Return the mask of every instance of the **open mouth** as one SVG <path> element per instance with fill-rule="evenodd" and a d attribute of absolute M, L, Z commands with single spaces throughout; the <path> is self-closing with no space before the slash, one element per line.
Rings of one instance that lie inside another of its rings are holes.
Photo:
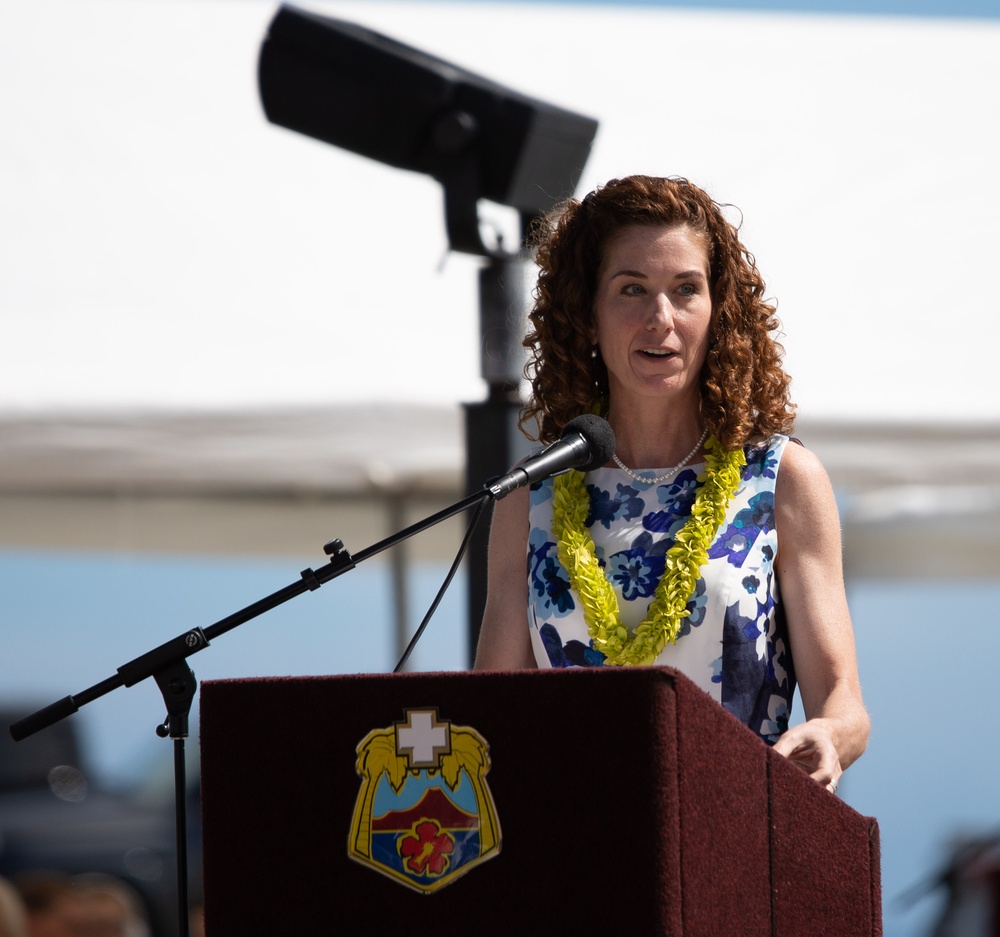
<path fill-rule="evenodd" d="M 674 354 L 674 352 L 662 349 L 641 349 L 641 354 L 648 357 L 655 358 L 665 358 Z"/>

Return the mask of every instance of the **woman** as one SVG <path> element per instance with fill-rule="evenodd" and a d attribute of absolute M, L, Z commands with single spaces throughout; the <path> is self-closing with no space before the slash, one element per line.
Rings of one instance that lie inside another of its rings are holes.
<path fill-rule="evenodd" d="M 558 439 L 568 420 L 587 411 L 605 414 L 616 436 L 615 462 L 585 475 L 574 471 L 518 491 L 496 504 L 490 538 L 489 587 L 476 664 L 480 670 L 541 666 L 652 664 L 677 667 L 765 740 L 834 793 L 844 771 L 866 747 L 870 726 L 861 696 L 850 617 L 844 591 L 838 517 L 831 485 L 817 457 L 788 437 L 794 418 L 779 346 L 771 335 L 778 325 L 753 258 L 709 195 L 685 180 L 635 176 L 611 182 L 545 218 L 538 232 L 539 277 L 529 334 L 531 398 L 521 422 L 536 421 L 542 443 Z M 787 721 L 797 681 L 807 721 L 789 730 Z"/>

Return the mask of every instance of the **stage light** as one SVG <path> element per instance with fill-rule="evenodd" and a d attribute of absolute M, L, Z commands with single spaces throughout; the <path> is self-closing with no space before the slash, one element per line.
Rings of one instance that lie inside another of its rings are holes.
<path fill-rule="evenodd" d="M 596 121 L 501 86 L 488 79 L 361 26 L 283 5 L 272 21 L 261 48 L 258 76 L 263 109 L 270 122 L 392 166 L 430 175 L 444 187 L 446 223 L 452 249 L 492 257 L 498 249 L 484 246 L 478 224 L 478 200 L 484 199 L 517 209 L 524 230 L 531 219 L 573 193 L 596 133 Z"/>

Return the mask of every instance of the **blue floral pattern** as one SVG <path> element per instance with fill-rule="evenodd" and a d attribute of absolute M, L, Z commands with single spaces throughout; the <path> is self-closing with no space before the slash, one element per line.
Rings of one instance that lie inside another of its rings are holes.
<path fill-rule="evenodd" d="M 774 568 L 778 548 L 774 508 L 774 489 L 787 437 L 775 436 L 761 445 L 749 446 L 740 486 L 733 497 L 690 601 L 677 643 L 667 646 L 655 663 L 679 669 L 770 744 L 787 729 L 795 682 Z M 586 523 L 597 547 L 597 555 L 618 596 L 624 625 L 634 629 L 641 621 L 664 570 L 666 554 L 687 519 L 698 488 L 700 465 L 683 470 L 672 482 L 658 486 L 635 481 L 616 468 L 601 468 L 587 475 L 591 505 Z M 529 583 L 529 619 L 537 663 L 546 667 L 603 666 L 604 656 L 592 647 L 581 609 L 571 589 L 551 532 L 551 478 L 531 486 L 527 567 Z"/>
<path fill-rule="evenodd" d="M 585 524 L 589 527 L 599 521 L 606 529 L 610 529 L 612 523 L 619 520 L 631 520 L 640 515 L 644 508 L 644 502 L 638 495 L 638 490 L 627 484 L 617 484 L 615 494 L 592 485 L 587 486 L 591 501 L 589 514 Z"/>

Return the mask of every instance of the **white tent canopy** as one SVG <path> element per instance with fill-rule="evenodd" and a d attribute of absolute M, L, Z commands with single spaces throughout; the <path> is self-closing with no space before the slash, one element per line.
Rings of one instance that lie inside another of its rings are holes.
<path fill-rule="evenodd" d="M 462 419 L 458 407 L 355 406 L 340 408 L 232 413 L 37 415 L 0 419 L 0 545 L 93 549 L 307 555 L 336 534 L 356 551 L 464 496 Z M 841 496 L 848 574 L 853 577 L 996 577 L 1000 555 L 1000 425 L 802 421 L 796 432 L 822 457 Z M 457 550 L 460 528 L 450 526 L 421 536 L 420 556 L 447 559 Z M 925 538 L 932 533 L 936 547 L 928 551 Z"/>

